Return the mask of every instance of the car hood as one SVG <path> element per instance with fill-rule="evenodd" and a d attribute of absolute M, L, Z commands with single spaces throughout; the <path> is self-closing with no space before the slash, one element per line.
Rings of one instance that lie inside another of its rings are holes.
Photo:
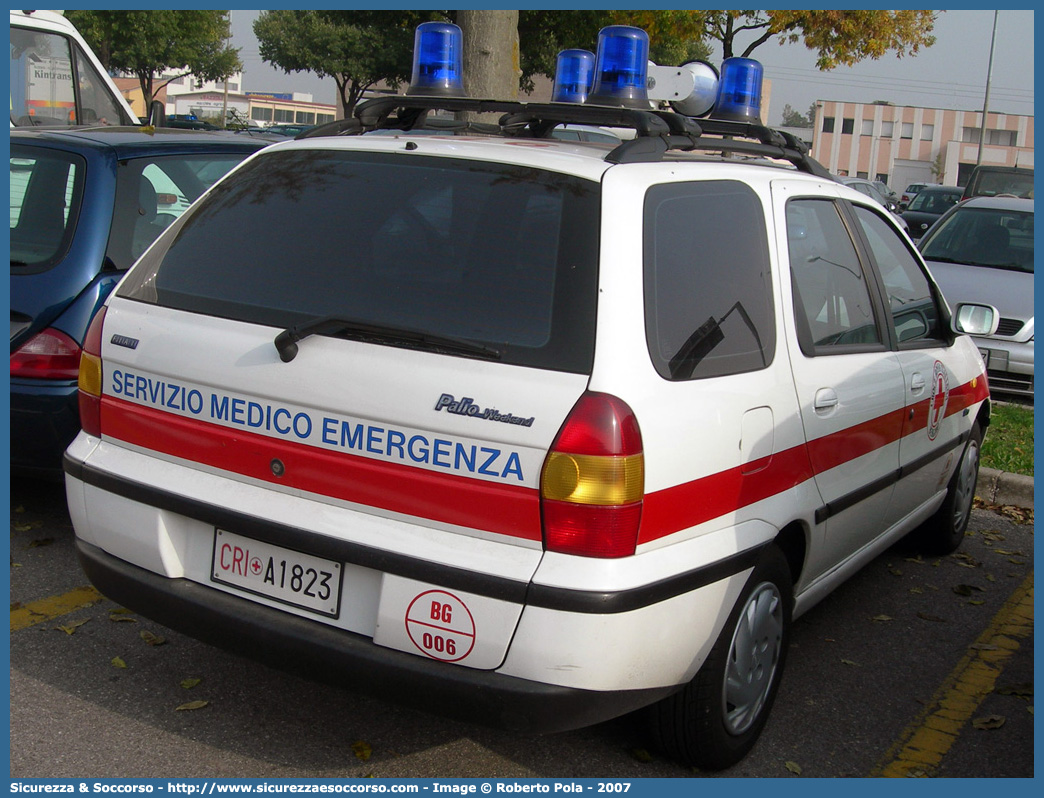
<path fill-rule="evenodd" d="M 946 263 L 928 260 L 927 264 L 951 308 L 962 302 L 975 302 L 993 305 L 1004 318 L 1015 318 L 1025 321 L 1033 318 L 1034 312 L 1033 291 L 1033 274 L 994 268 Z"/>

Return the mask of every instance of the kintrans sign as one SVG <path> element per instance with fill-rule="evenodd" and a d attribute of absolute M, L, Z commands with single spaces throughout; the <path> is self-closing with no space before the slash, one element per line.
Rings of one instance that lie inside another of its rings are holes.
<path fill-rule="evenodd" d="M 56 11 L 12 11 L 10 16 L 11 57 L 10 82 L 10 126 L 56 126 L 137 124 L 137 118 L 73 25 Z"/>

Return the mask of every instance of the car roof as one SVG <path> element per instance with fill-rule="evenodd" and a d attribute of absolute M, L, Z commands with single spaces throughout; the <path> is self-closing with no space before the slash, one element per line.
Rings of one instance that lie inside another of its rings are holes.
<path fill-rule="evenodd" d="M 57 128 L 11 129 L 11 143 L 36 143 L 67 149 L 96 150 L 114 150 L 118 157 L 133 157 L 159 150 L 238 152 L 259 150 L 271 142 L 239 137 L 223 131 L 206 131 L 171 128 L 121 127 L 108 127 L 65 129 Z"/>
<path fill-rule="evenodd" d="M 963 193 L 964 188 L 957 186 L 947 186 L 935 184 L 928 184 L 923 186 L 920 193 L 950 193 L 959 194 Z"/>
<path fill-rule="evenodd" d="M 1022 198 L 1010 196 L 977 196 L 964 201 L 958 206 L 962 208 L 1007 210 L 1033 213 L 1033 199 Z"/>

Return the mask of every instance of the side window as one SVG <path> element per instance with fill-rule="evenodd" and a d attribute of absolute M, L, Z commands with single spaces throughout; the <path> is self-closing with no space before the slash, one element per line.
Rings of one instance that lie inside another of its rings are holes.
<path fill-rule="evenodd" d="M 796 317 L 802 351 L 809 356 L 851 351 L 852 346 L 879 349 L 883 340 L 876 319 L 868 287 L 854 243 L 835 203 L 830 200 L 790 200 L 786 213 L 788 245 Z"/>
<path fill-rule="evenodd" d="M 885 289 L 899 346 L 936 345 L 948 339 L 939 308 L 926 275 L 896 231 L 871 209 L 857 206 L 854 211 L 868 242 Z"/>
<path fill-rule="evenodd" d="M 761 201 L 749 186 L 733 181 L 709 181 L 656 185 L 646 193 L 644 212 L 644 256 L 646 335 L 652 361 L 660 376 L 675 381 L 714 377 L 763 369 L 771 363 L 775 348 L 775 327 L 768 247 Z"/>

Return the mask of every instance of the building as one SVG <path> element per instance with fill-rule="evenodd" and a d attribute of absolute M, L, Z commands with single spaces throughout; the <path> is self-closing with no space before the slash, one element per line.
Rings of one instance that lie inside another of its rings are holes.
<path fill-rule="evenodd" d="M 246 92 L 242 90 L 242 73 L 230 75 L 227 81 L 202 81 L 191 75 L 172 78 L 168 75 L 157 77 L 154 84 L 160 87 L 155 98 L 165 103 L 167 115 L 193 115 L 202 119 L 220 120 L 223 112 L 238 120 L 251 120 L 262 127 L 275 123 L 320 124 L 334 120 L 338 111 L 335 105 L 314 102 L 311 94 L 295 92 L 290 93 Z M 147 112 L 137 78 L 113 78 L 118 87 L 137 115 L 145 117 Z"/>
<path fill-rule="evenodd" d="M 883 181 L 898 191 L 913 181 L 963 186 L 979 159 L 982 113 L 896 105 L 889 103 L 858 103 L 821 100 L 816 102 L 812 155 L 832 173 Z M 989 112 L 980 161 L 985 164 L 1033 168 L 1033 117 Z"/>

